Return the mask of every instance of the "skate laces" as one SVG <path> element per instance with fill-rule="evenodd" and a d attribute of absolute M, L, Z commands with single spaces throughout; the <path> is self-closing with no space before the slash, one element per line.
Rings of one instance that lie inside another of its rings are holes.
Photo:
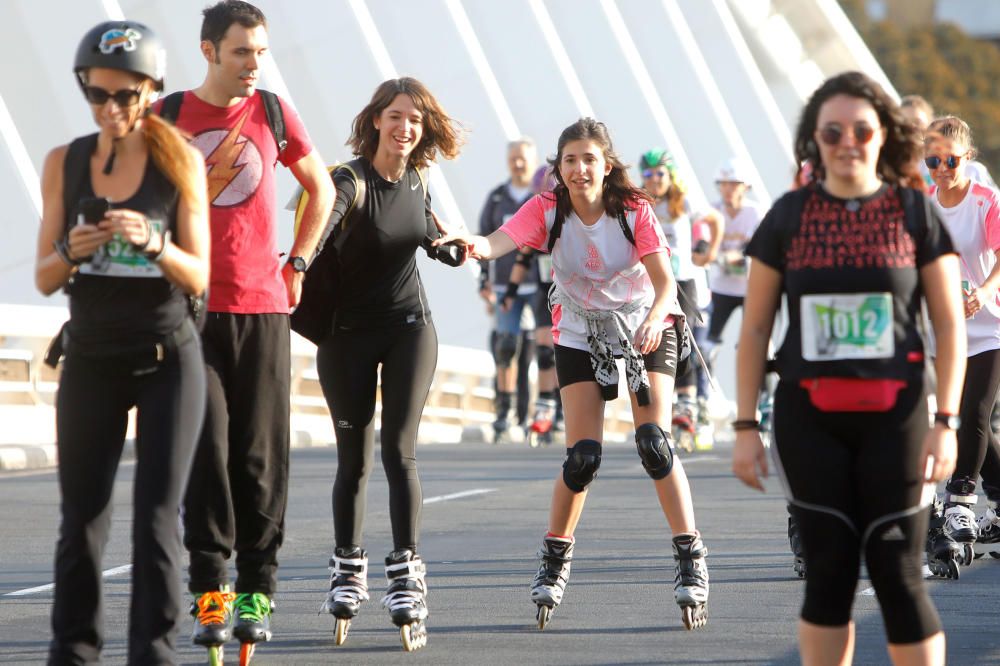
<path fill-rule="evenodd" d="M 973 530 L 977 528 L 975 521 L 975 515 L 971 509 L 961 505 L 956 505 L 945 509 L 946 527 L 951 532 L 964 529 Z"/>
<path fill-rule="evenodd" d="M 385 569 L 386 577 L 389 584 L 385 595 L 381 600 L 382 605 L 391 612 L 402 608 L 411 608 L 424 605 L 427 592 L 425 578 L 426 568 L 423 562 L 419 557 L 414 555 L 414 559 L 398 562 L 387 563 Z"/>
<path fill-rule="evenodd" d="M 198 623 L 202 625 L 219 624 L 224 624 L 227 620 L 226 616 L 229 612 L 232 602 L 238 597 L 235 593 L 227 591 L 209 591 L 198 596 L 196 600 L 197 611 L 196 618 Z"/>
<path fill-rule="evenodd" d="M 241 593 L 236 596 L 235 605 L 239 619 L 245 621 L 260 623 L 272 613 L 270 600 L 267 594 L 259 593 Z"/>
<path fill-rule="evenodd" d="M 336 553 L 330 562 L 331 578 L 331 587 L 328 596 L 328 603 L 357 603 L 370 599 L 367 584 L 367 574 L 368 562 L 367 557 L 349 558 L 338 557 Z"/>

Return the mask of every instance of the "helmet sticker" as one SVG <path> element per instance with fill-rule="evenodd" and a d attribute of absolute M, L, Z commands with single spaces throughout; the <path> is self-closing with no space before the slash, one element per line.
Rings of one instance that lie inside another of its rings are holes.
<path fill-rule="evenodd" d="M 105 54 L 111 54 L 117 49 L 122 49 L 123 51 L 130 52 L 136 50 L 136 41 L 142 38 L 142 34 L 132 28 L 119 29 L 115 29 L 109 30 L 102 35 L 99 45 L 100 51 Z"/>

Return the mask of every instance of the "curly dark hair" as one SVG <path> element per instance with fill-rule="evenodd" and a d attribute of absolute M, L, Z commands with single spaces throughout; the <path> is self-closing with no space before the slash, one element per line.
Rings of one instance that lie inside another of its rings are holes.
<path fill-rule="evenodd" d="M 559 168 L 565 146 L 569 142 L 582 139 L 593 141 L 601 148 L 605 161 L 613 167 L 604 180 L 602 197 L 605 210 L 610 217 L 617 217 L 629 209 L 633 209 L 641 199 L 653 204 L 653 199 L 649 194 L 632 183 L 628 175 L 628 165 L 624 164 L 615 151 L 606 125 L 592 118 L 587 117 L 580 119 L 562 131 L 557 144 L 557 155 L 549 160 L 556 182 L 552 192 L 557 203 L 557 211 L 565 218 L 573 210 L 568 189 L 562 178 Z"/>
<path fill-rule="evenodd" d="M 822 180 L 825 176 L 825 171 L 814 136 L 817 129 L 818 114 L 823 104 L 835 95 L 845 95 L 865 100 L 874 108 L 886 133 L 886 140 L 880 151 L 876 169 L 881 179 L 888 183 L 923 189 L 923 181 L 918 170 L 917 163 L 923 152 L 919 131 L 904 119 L 899 107 L 877 82 L 861 72 L 851 71 L 827 79 L 811 96 L 802 112 L 796 132 L 794 146 L 796 161 L 800 164 L 808 161 L 812 166 L 815 179 Z"/>
<path fill-rule="evenodd" d="M 454 159 L 459 154 L 464 138 L 461 124 L 447 115 L 440 103 L 420 81 L 410 77 L 386 80 L 377 87 L 370 101 L 352 121 L 352 133 L 346 144 L 351 147 L 354 155 L 363 157 L 370 161 L 374 159 L 379 143 L 379 132 L 374 125 L 374 121 L 393 101 L 400 94 L 407 94 L 422 115 L 423 133 L 420 141 L 410 154 L 409 164 L 420 170 L 436 160 L 438 152 L 447 159 Z"/>

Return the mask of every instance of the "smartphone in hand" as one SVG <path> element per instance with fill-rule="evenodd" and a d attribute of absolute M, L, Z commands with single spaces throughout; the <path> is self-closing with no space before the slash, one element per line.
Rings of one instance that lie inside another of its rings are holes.
<path fill-rule="evenodd" d="M 110 209 L 110 202 L 107 198 L 99 197 L 86 197 L 81 199 L 78 205 L 78 210 L 81 216 L 78 223 L 97 224 L 104 219 L 105 216 Z"/>

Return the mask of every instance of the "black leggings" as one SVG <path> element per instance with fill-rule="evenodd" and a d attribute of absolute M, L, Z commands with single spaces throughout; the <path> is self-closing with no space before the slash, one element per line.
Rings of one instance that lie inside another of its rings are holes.
<path fill-rule="evenodd" d="M 366 488 L 373 464 L 375 440 L 375 402 L 381 364 L 381 458 L 389 484 L 390 517 L 395 549 L 417 548 L 422 495 L 415 457 L 418 427 L 436 367 L 438 348 L 436 331 L 432 324 L 394 328 L 338 330 L 318 346 L 317 367 L 321 385 L 334 422 L 337 441 L 338 466 L 332 496 L 336 547 L 360 547 L 366 506 Z"/>
<path fill-rule="evenodd" d="M 712 343 L 716 344 L 721 343 L 724 329 L 734 311 L 738 308 L 743 306 L 744 300 L 744 296 L 734 296 L 712 292 L 712 312 L 709 324 L 708 336 L 708 340 Z"/>
<path fill-rule="evenodd" d="M 183 557 L 178 515 L 205 409 L 205 373 L 196 332 L 178 348 L 167 352 L 155 371 L 135 376 L 132 369 L 146 371 L 149 365 L 133 366 L 127 358 L 87 359 L 67 353 L 56 400 L 56 414 L 61 523 L 55 557 L 55 586 L 50 663 L 97 663 L 103 643 L 102 558 L 111 527 L 113 487 L 125 439 L 129 408 L 137 407 L 132 533 L 132 595 L 129 624 L 128 664 L 175 663 L 175 638 L 183 620 L 181 576 Z"/>
<path fill-rule="evenodd" d="M 1000 446 L 990 424 L 990 418 L 1000 382 L 1000 350 L 992 350 L 968 357 L 960 411 L 962 425 L 958 432 L 958 452 L 955 470 L 948 485 L 949 492 L 964 494 L 973 492 L 981 472 L 987 485 L 1000 486 L 1000 470 L 995 463 L 1000 456 Z M 989 464 L 984 464 L 988 449 L 992 449 Z"/>
<path fill-rule="evenodd" d="M 920 504 L 923 487 L 922 443 L 929 424 L 922 382 L 913 382 L 899 393 L 896 406 L 887 412 L 872 413 L 821 412 L 812 406 L 806 390 L 791 382 L 782 381 L 776 390 L 774 410 L 775 445 L 795 516 L 799 521 L 806 562 L 806 591 L 801 616 L 807 622 L 824 626 L 843 626 L 849 622 L 858 579 L 862 551 L 879 602 L 890 644 L 918 643 L 941 630 L 941 623 L 925 589 L 922 573 L 922 556 L 930 512 Z"/>

